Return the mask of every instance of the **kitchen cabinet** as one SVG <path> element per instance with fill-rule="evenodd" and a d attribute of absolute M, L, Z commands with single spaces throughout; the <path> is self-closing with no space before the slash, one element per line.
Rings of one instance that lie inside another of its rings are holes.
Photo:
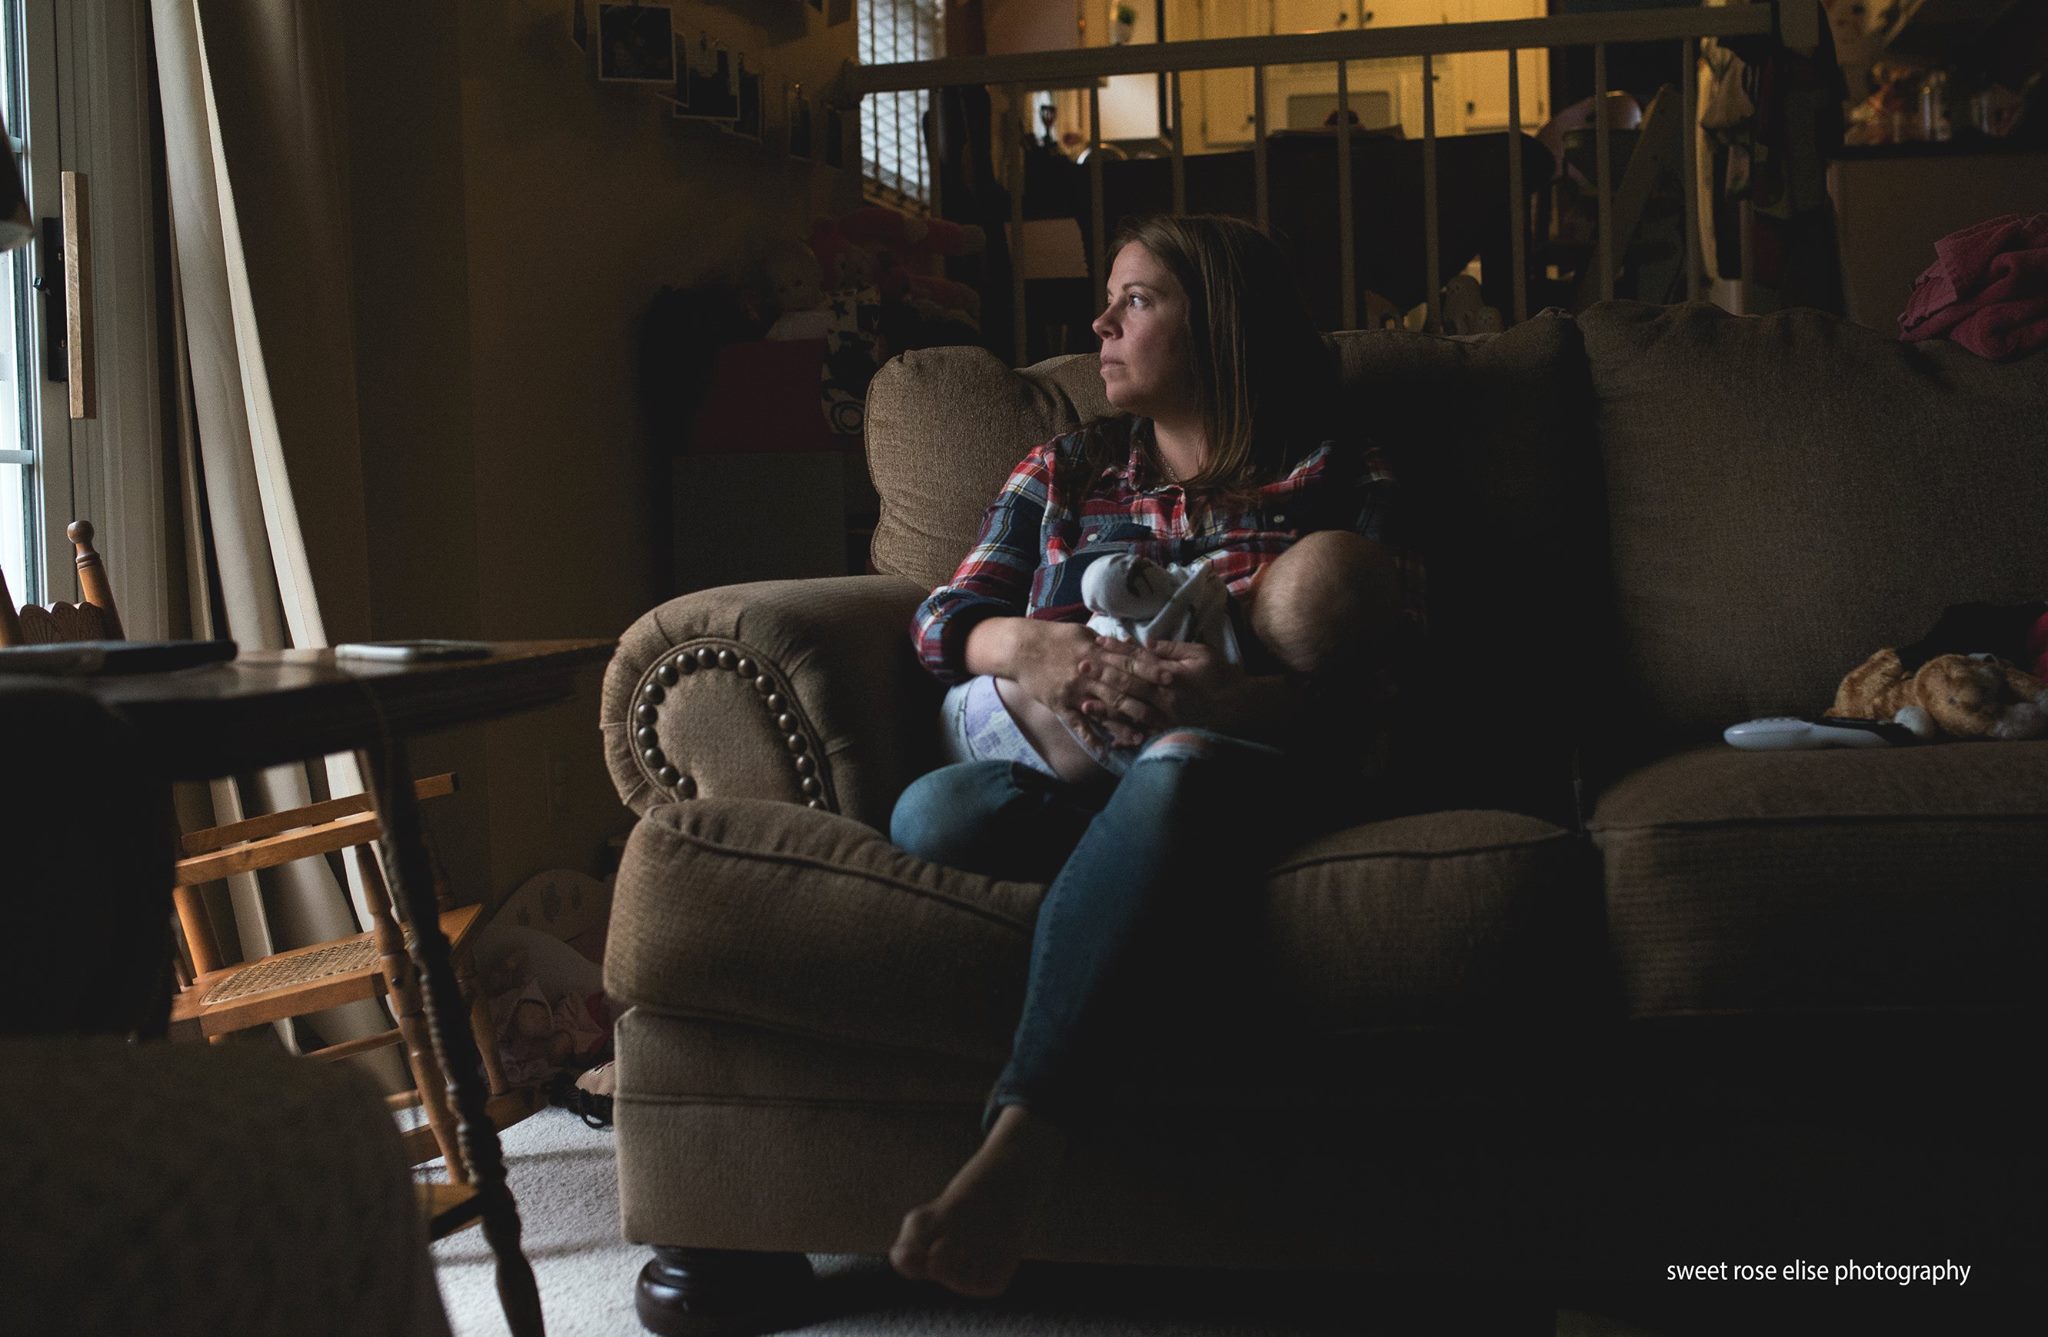
<path fill-rule="evenodd" d="M 1507 55 L 1505 51 L 1458 53 L 1446 58 L 1455 73 L 1459 95 L 1458 119 L 1466 131 L 1493 131 L 1507 128 L 1509 119 Z M 1547 50 L 1518 51 L 1522 129 L 1532 133 L 1548 119 L 1549 54 Z M 1545 17 L 1547 6 L 1544 0 L 1447 0 L 1457 21 L 1470 22 Z"/>

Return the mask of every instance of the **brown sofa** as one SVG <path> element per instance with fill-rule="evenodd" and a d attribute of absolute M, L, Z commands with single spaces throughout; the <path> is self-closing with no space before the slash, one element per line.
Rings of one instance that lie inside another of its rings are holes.
<path fill-rule="evenodd" d="M 1384 332 L 1337 336 L 1353 417 L 1396 452 L 1429 573 L 1433 659 L 1402 710 L 1402 790 L 1388 806 L 1290 852 L 1265 879 L 1256 988 L 1236 1003 L 1241 1027 L 1161 1038 L 1158 1053 L 1136 1056 L 1112 1118 L 1083 1137 L 1031 1251 L 1036 1258 L 1138 1263 L 1356 1267 L 1409 1275 L 1657 1281 L 1687 1259 L 1974 1261 L 1984 1279 L 2040 1274 L 2041 1105 L 2032 1095 L 2048 864 L 2048 741 L 1769 754 L 1736 752 L 1717 740 L 1730 721 L 1824 709 L 1841 674 L 1878 646 L 1917 638 L 1948 603 L 2048 594 L 2048 356 L 1996 366 L 1946 344 L 1906 346 L 1814 312 L 1736 319 L 1712 309 L 1613 303 L 1473 341 Z M 913 662 L 906 620 L 970 544 L 980 512 L 1022 449 L 1106 407 L 1088 354 L 1013 372 L 977 350 L 943 349 L 894 360 L 872 385 L 867 446 L 882 507 L 871 576 L 714 588 L 651 610 L 625 634 L 606 679 L 602 730 L 618 791 L 640 816 L 620 870 L 606 973 L 620 1009 L 617 1118 L 624 1233 L 658 1247 L 639 1291 L 651 1327 L 804 1274 L 791 1252 L 877 1253 L 968 1153 L 1019 1008 L 1037 887 L 942 869 L 895 850 L 881 832 L 904 784 L 934 764 L 937 687 Z"/>

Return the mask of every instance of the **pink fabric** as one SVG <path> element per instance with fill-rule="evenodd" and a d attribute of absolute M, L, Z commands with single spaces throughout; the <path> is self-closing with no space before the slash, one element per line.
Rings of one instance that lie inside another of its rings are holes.
<path fill-rule="evenodd" d="M 2044 613 L 2028 634 L 2023 668 L 2038 678 L 2048 681 L 2048 613 Z"/>
<path fill-rule="evenodd" d="M 2048 345 L 2048 214 L 2010 215 L 1994 218 L 1951 234 L 1936 243 L 1936 261 L 1920 277 L 1899 323 L 1901 340 L 1912 341 L 1944 337 L 1987 359 L 2002 360 Z"/>

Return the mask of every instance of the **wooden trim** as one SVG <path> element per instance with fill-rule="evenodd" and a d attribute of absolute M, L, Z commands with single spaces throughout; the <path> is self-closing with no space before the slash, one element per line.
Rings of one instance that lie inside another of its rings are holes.
<path fill-rule="evenodd" d="M 304 826 L 312 826 L 350 815 L 370 811 L 370 797 L 366 794 L 356 794 L 295 808 L 282 813 L 267 814 L 194 832 L 183 838 L 183 853 L 187 856 L 199 855 Z M 415 787 L 417 798 L 426 799 L 452 794 L 460 787 L 453 772 L 418 780 Z"/>
<path fill-rule="evenodd" d="M 64 223 L 64 273 L 67 327 L 69 416 L 74 420 L 88 420 L 97 417 L 96 369 L 91 252 L 92 242 L 89 181 L 85 173 L 67 170 L 61 173 L 62 212 Z"/>
<path fill-rule="evenodd" d="M 375 812 L 362 812 L 310 828 L 296 829 L 209 853 L 179 860 L 174 868 L 178 885 L 194 886 L 237 874 L 276 866 L 313 855 L 335 851 L 380 838 L 381 829 Z"/>
<path fill-rule="evenodd" d="M 301 1057 L 310 1060 L 335 1061 L 398 1044 L 403 1038 L 400 1032 L 394 1029 L 301 1053 Z"/>

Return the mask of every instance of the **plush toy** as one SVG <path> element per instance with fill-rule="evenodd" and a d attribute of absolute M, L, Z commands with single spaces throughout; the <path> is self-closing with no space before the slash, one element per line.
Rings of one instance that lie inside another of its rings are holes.
<path fill-rule="evenodd" d="M 812 227 L 811 244 L 826 272 L 828 289 L 857 290 L 872 287 L 880 301 L 910 303 L 927 319 L 950 321 L 978 329 L 980 296 L 973 287 L 947 279 L 944 272 L 945 258 L 978 253 L 987 247 L 986 232 L 976 225 L 908 215 L 870 204 L 835 218 L 821 219 Z"/>
<path fill-rule="evenodd" d="M 833 327 L 833 317 L 827 306 L 821 265 L 811 247 L 799 240 L 779 244 L 769 255 L 765 267 L 779 314 L 765 337 L 776 340 L 823 339 Z"/>
<path fill-rule="evenodd" d="M 1992 655 L 1936 654 L 1909 674 L 1897 649 L 1882 649 L 1843 678 L 1828 716 L 1894 720 L 1922 738 L 2028 739 L 2048 734 L 2048 683 Z"/>

